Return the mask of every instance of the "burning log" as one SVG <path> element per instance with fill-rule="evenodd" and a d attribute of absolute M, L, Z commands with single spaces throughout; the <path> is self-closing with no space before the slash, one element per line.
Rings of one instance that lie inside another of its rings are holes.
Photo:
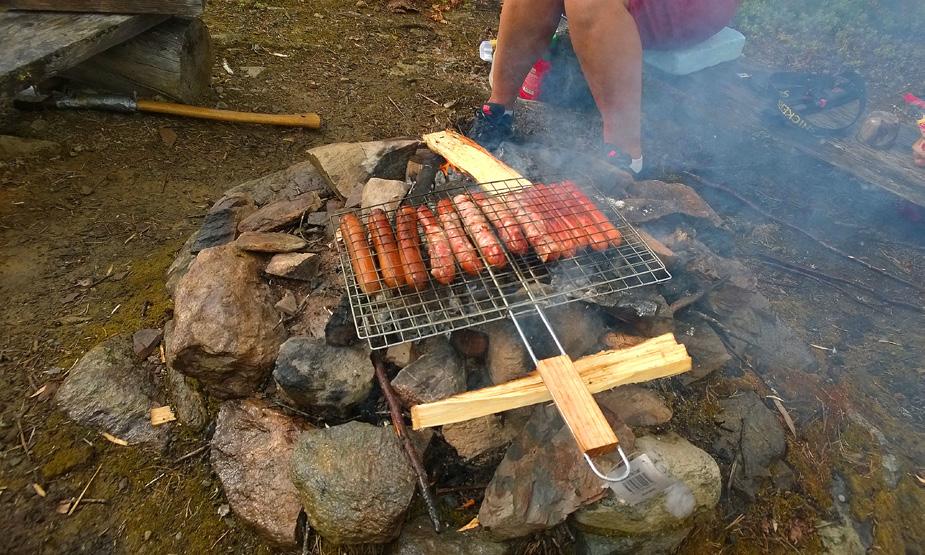
<path fill-rule="evenodd" d="M 626 384 L 642 382 L 675 375 L 689 371 L 692 363 L 685 347 L 677 342 L 672 334 L 665 334 L 627 349 L 604 351 L 575 360 L 574 365 L 582 382 L 592 394 Z M 534 372 L 524 377 L 502 384 L 456 395 L 439 401 L 413 406 L 411 410 L 413 429 L 419 429 L 463 421 L 551 400 L 552 396 L 539 372 Z"/>
<path fill-rule="evenodd" d="M 427 134 L 423 136 L 425 144 L 433 151 L 447 159 L 452 166 L 469 175 L 478 183 L 486 183 L 504 181 L 511 181 L 513 185 L 521 185 L 526 181 L 522 175 L 506 164 L 496 158 L 478 144 L 452 130 Z"/>

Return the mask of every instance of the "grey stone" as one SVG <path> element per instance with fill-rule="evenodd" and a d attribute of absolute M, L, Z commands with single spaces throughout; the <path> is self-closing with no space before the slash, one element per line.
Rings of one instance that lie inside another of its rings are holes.
<path fill-rule="evenodd" d="M 597 394 L 595 398 L 600 405 L 608 408 L 619 415 L 620 420 L 631 427 L 644 426 L 655 426 L 667 423 L 672 417 L 672 412 L 666 405 L 657 392 L 639 385 L 631 384 L 614 388 Z"/>
<path fill-rule="evenodd" d="M 273 256 L 270 260 L 265 270 L 267 274 L 294 280 L 308 281 L 312 279 L 316 276 L 321 261 L 321 257 L 314 253 L 281 253 Z"/>
<path fill-rule="evenodd" d="M 176 290 L 174 327 L 165 340 L 168 362 L 173 368 L 200 381 L 208 392 L 221 398 L 245 396 L 253 392 L 270 374 L 279 346 L 285 339 L 285 329 L 277 325 L 279 318 L 271 300 L 269 290 L 259 277 L 260 261 L 256 256 L 240 251 L 232 243 L 202 251 L 178 285 Z"/>
<path fill-rule="evenodd" d="M 365 209 L 369 209 L 373 207 L 379 207 L 386 211 L 390 218 L 408 191 L 410 186 L 404 180 L 393 180 L 374 178 L 369 179 L 363 187 L 361 195 L 361 207 Z"/>
<path fill-rule="evenodd" d="M 288 471 L 295 441 L 299 434 L 309 428 L 308 424 L 270 407 L 267 403 L 253 399 L 224 402 L 218 415 L 214 434 L 211 441 L 211 463 L 221 483 L 231 509 L 237 518 L 253 528 L 263 537 L 279 547 L 292 548 L 297 545 L 296 522 L 301 508 L 297 490 L 289 478 Z"/>
<path fill-rule="evenodd" d="M 205 398 L 198 390 L 192 380 L 179 372 L 168 366 L 166 370 L 168 395 L 170 399 L 170 405 L 173 409 L 179 423 L 194 431 L 201 431 L 208 423 L 209 417 Z"/>
<path fill-rule="evenodd" d="M 399 368 L 404 368 L 416 360 L 419 355 L 418 351 L 414 343 L 410 341 L 388 347 L 386 351 L 385 360 Z"/>
<path fill-rule="evenodd" d="M 239 223 L 256 209 L 253 201 L 248 195 L 242 194 L 227 195 L 218 201 L 207 213 L 191 247 L 189 252 L 197 253 L 207 248 L 218 246 L 234 241 L 237 235 L 237 228 Z"/>
<path fill-rule="evenodd" d="M 692 370 L 681 376 L 681 380 L 699 380 L 724 367 L 732 358 L 728 352 L 722 340 L 709 323 L 698 317 L 690 315 L 686 312 L 678 315 L 675 320 L 675 338 L 687 348 L 692 360 Z"/>
<path fill-rule="evenodd" d="M 510 547 L 504 544 L 492 542 L 478 531 L 457 532 L 451 529 L 444 530 L 439 534 L 435 532 L 431 523 L 426 517 L 419 517 L 405 524 L 399 537 L 387 550 L 388 555 L 505 555 L 510 553 Z"/>
<path fill-rule="evenodd" d="M 679 183 L 670 183 L 654 180 L 645 180 L 628 183 L 624 194 L 620 198 L 621 205 L 620 212 L 630 223 L 637 224 L 654 221 L 675 214 L 680 214 L 706 220 L 715 226 L 722 225 L 722 220 L 704 200 L 689 186 Z"/>
<path fill-rule="evenodd" d="M 556 526 L 581 506 L 599 499 L 604 493 L 601 480 L 595 476 L 584 460 L 568 428 L 553 405 L 537 405 L 519 436 L 512 442 L 485 492 L 478 516 L 481 525 L 487 528 L 493 537 L 504 540 L 524 536 Z M 602 410 L 617 434 L 624 449 L 631 452 L 633 447 L 633 433 L 610 408 L 602 404 Z M 617 466 L 619 459 L 615 452 L 596 459 L 597 464 L 606 472 Z"/>
<path fill-rule="evenodd" d="M 577 511 L 573 517 L 576 527 L 584 538 L 578 542 L 585 545 L 581 553 L 672 553 L 689 532 L 696 518 L 713 510 L 719 500 L 722 484 L 719 467 L 709 455 L 674 433 L 661 436 L 645 436 L 636 439 L 636 452 L 647 455 L 657 468 L 676 481 L 666 489 L 633 505 L 618 499 L 612 490 L 608 489 L 602 499 Z"/>
<path fill-rule="evenodd" d="M 573 358 L 578 358 L 597 351 L 598 339 L 605 326 L 604 318 L 597 306 L 578 301 L 551 308 L 547 312 L 556 333 L 567 354 Z"/>
<path fill-rule="evenodd" d="M 445 441 L 453 447 L 459 456 L 466 460 L 473 460 L 507 446 L 513 439 L 519 435 L 531 413 L 530 408 L 523 408 L 468 420 L 461 422 L 443 425 L 442 431 Z"/>
<path fill-rule="evenodd" d="M 487 324 L 480 329 L 488 336 L 488 345 L 486 359 L 486 364 L 492 383 L 499 384 L 524 376 L 533 370 L 534 366 L 525 347 L 512 322 L 506 319 Z"/>
<path fill-rule="evenodd" d="M 151 355 L 159 346 L 163 337 L 163 332 L 158 329 L 143 329 L 134 333 L 132 337 L 133 349 L 136 355 L 140 359 L 144 359 Z"/>
<path fill-rule="evenodd" d="M 287 168 L 243 183 L 227 191 L 224 196 L 240 194 L 248 194 L 259 207 L 280 199 L 288 199 L 309 191 L 322 191 L 325 187 L 325 181 L 311 161 L 302 161 Z"/>
<path fill-rule="evenodd" d="M 238 225 L 238 231 L 242 232 L 255 231 L 277 231 L 297 223 L 305 214 L 319 209 L 322 205 L 322 201 L 316 192 L 308 192 L 296 196 L 290 199 L 282 199 L 266 204 L 242 220 Z"/>
<path fill-rule="evenodd" d="M 466 374 L 462 360 L 447 339 L 439 336 L 424 341 L 421 346 L 421 353 L 416 360 L 401 370 L 391 382 L 393 388 L 402 401 L 407 406 L 436 401 L 466 390 Z"/>
<path fill-rule="evenodd" d="M 391 427 L 379 427 L 354 421 L 329 428 L 306 431 L 298 437 L 291 460 L 290 476 L 298 491 L 311 527 L 327 540 L 336 544 L 387 543 L 397 536 L 415 491 L 415 476 L 397 437 Z"/>
<path fill-rule="evenodd" d="M 388 140 L 354 143 L 335 143 L 313 148 L 307 153 L 330 189 L 342 199 L 347 199 L 371 177 L 387 179 L 402 179 L 409 159 L 420 144 L 417 140 L 392 139 Z"/>
<path fill-rule="evenodd" d="M 649 287 L 632 289 L 615 293 L 602 295 L 588 299 L 592 303 L 603 307 L 605 311 L 617 319 L 629 325 L 636 333 L 649 337 L 653 337 L 673 331 L 674 324 L 669 307 L 663 296 L 655 288 Z"/>
<path fill-rule="evenodd" d="M 824 526 L 817 527 L 817 532 L 822 542 L 823 550 L 823 555 L 864 555 L 868 552 L 860 536 L 853 526 L 847 520 L 835 523 L 830 523 Z"/>
<path fill-rule="evenodd" d="M 61 145 L 55 142 L 37 139 L 24 138 L 8 135 L 0 135 L 0 160 L 9 160 L 20 158 L 32 157 L 42 155 L 53 155 L 59 153 L 61 149 Z"/>
<path fill-rule="evenodd" d="M 288 397 L 301 408 L 318 408 L 342 413 L 365 399 L 371 392 L 374 370 L 365 346 L 336 347 L 330 346 L 323 340 L 304 337 L 292 337 L 281 346 L 273 374 L 275 380 Z"/>
<path fill-rule="evenodd" d="M 243 232 L 233 244 L 240 250 L 264 253 L 287 253 L 297 251 L 302 249 L 307 245 L 306 241 L 294 235 L 276 232 Z"/>
<path fill-rule="evenodd" d="M 166 272 L 165 288 L 170 296 L 175 298 L 176 288 L 179 282 L 189 269 L 196 256 L 191 250 L 197 237 L 197 233 L 193 233 L 187 240 L 181 248 Z"/>
<path fill-rule="evenodd" d="M 54 397 L 60 408 L 75 422 L 101 430 L 132 443 L 163 441 L 166 437 L 166 427 L 155 428 L 150 423 L 149 414 L 152 407 L 160 405 L 153 398 L 154 390 L 146 372 L 136 357 L 130 336 L 119 335 L 108 339 L 87 352 L 71 370 Z"/>
<path fill-rule="evenodd" d="M 718 401 L 722 412 L 714 417 L 719 435 L 713 446 L 716 453 L 730 461 L 737 460 L 736 473 L 733 480 L 733 486 L 750 495 L 755 495 L 758 488 L 757 479 L 770 477 L 769 468 L 773 462 L 784 456 L 786 449 L 786 435 L 775 413 L 770 411 L 754 391 L 744 391 L 735 396 Z"/>
<path fill-rule="evenodd" d="M 286 290 L 282 298 L 274 305 L 277 310 L 288 316 L 294 315 L 298 310 L 298 303 L 292 291 Z"/>

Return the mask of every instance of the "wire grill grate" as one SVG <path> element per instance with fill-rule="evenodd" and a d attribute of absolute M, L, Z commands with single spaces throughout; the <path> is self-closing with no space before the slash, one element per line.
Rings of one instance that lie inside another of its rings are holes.
<path fill-rule="evenodd" d="M 477 274 L 467 274 L 457 267 L 454 282 L 442 286 L 428 273 L 428 282 L 416 291 L 406 287 L 388 287 L 380 272 L 373 287 L 379 292 L 367 294 L 361 289 L 342 236 L 338 233 L 335 240 L 359 337 L 367 340 L 372 348 L 381 348 L 502 319 L 509 315 L 530 312 L 536 304 L 546 307 L 618 292 L 666 281 L 671 277 L 664 265 L 633 228 L 596 189 L 583 183 L 578 189 L 605 215 L 622 236 L 619 246 L 603 246 L 598 239 L 602 237 L 594 225 L 559 230 L 554 236 L 593 244 L 593 248 L 578 249 L 575 256 L 544 262 L 532 247 L 525 255 L 514 255 L 509 248 L 503 249 L 503 264 L 498 264 L 498 253 L 487 253 L 474 240 L 476 255 L 485 269 Z M 572 201 L 576 196 L 550 186 L 544 190 L 554 192 L 542 197 L 544 186 L 536 186 L 525 180 L 455 186 L 423 195 L 406 197 L 404 204 L 415 206 L 426 205 L 434 211 L 438 203 L 451 203 L 458 211 L 460 196 L 483 191 L 505 200 L 498 207 L 499 212 L 509 208 L 511 199 L 532 196 L 533 207 L 540 211 L 568 207 L 573 215 L 583 217 L 586 207 Z M 378 209 L 387 212 L 390 221 L 396 208 L 394 204 L 338 211 L 331 219 L 337 230 L 342 218 L 351 213 L 366 225 L 371 213 Z M 421 243 L 427 269 L 431 267 L 422 236 Z M 488 260 L 496 261 L 493 268 Z"/>

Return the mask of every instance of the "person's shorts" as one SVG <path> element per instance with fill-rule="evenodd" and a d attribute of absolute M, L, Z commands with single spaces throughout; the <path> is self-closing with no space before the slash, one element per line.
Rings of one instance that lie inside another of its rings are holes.
<path fill-rule="evenodd" d="M 664 50 L 687 47 L 707 39 L 719 31 L 730 22 L 741 0 L 629 0 L 628 9 L 636 21 L 644 49 Z"/>

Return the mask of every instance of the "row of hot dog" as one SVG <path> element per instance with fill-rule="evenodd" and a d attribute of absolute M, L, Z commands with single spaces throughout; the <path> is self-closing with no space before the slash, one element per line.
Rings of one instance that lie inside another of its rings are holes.
<path fill-rule="evenodd" d="M 427 205 L 400 207 L 396 213 L 394 231 L 386 211 L 376 208 L 369 213 L 365 227 L 356 214 L 347 214 L 341 217 L 340 229 L 359 288 L 366 294 L 373 294 L 385 288 L 408 287 L 419 291 L 428 284 L 428 272 L 421 250 L 421 235 L 428 255 L 431 276 L 439 283 L 447 285 L 455 279 L 457 266 L 469 275 L 478 275 L 487 264 L 494 268 L 503 268 L 507 263 L 505 249 L 514 255 L 525 255 L 531 247 L 543 262 L 574 256 L 580 249 L 589 248 L 599 251 L 622 244 L 621 233 L 574 183 L 567 181 L 551 185 L 539 184 L 500 196 L 477 192 L 438 201 L 435 214 Z"/>

